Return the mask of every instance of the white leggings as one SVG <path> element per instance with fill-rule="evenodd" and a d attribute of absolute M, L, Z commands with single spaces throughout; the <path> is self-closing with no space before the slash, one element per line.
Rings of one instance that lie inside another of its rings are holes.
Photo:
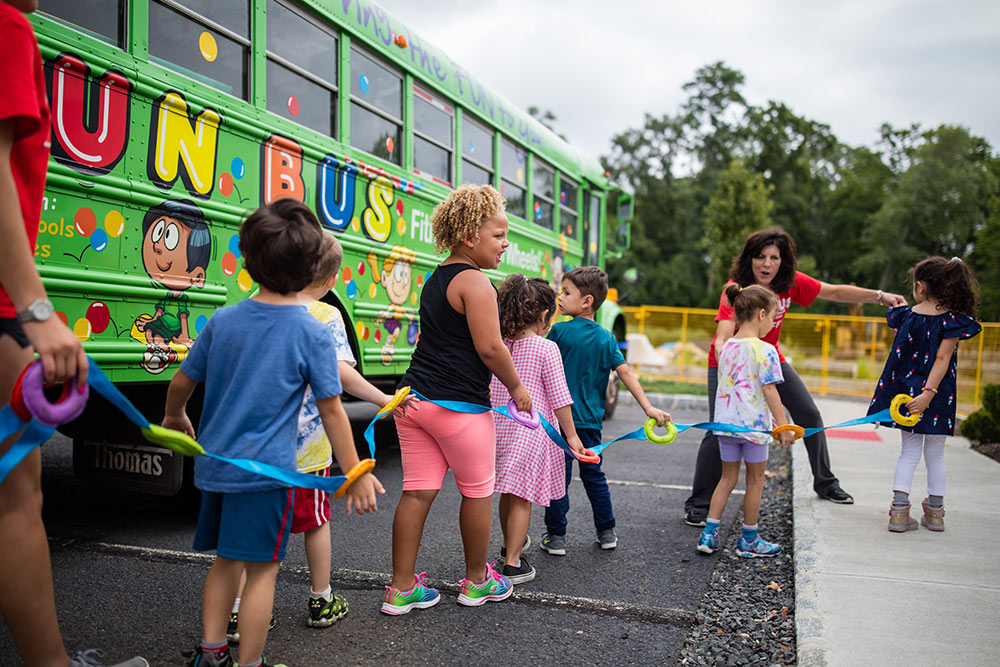
<path fill-rule="evenodd" d="M 944 496 L 946 473 L 944 456 L 945 434 L 923 434 L 901 431 L 901 451 L 896 467 L 893 487 L 894 491 L 909 493 L 913 477 L 923 451 L 927 474 L 928 495 Z"/>

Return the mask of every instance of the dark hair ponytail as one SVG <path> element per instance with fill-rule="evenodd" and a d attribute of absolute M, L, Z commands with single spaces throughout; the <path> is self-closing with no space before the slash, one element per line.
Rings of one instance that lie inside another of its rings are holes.
<path fill-rule="evenodd" d="M 978 303 L 978 282 L 968 265 L 961 258 L 953 257 L 950 261 L 940 256 L 932 256 L 921 261 L 911 270 L 913 282 L 923 282 L 928 295 L 938 301 L 940 305 L 948 310 L 976 318 Z"/>
<path fill-rule="evenodd" d="M 741 287 L 735 283 L 731 283 L 725 289 L 726 297 L 735 310 L 735 315 L 738 322 L 746 322 L 754 319 L 760 310 L 770 312 L 777 307 L 776 297 L 772 291 L 759 285 L 750 285 L 746 287 Z"/>
<path fill-rule="evenodd" d="M 530 326 L 538 322 L 543 312 L 547 310 L 551 318 L 556 308 L 556 295 L 551 286 L 541 278 L 527 278 L 521 274 L 510 274 L 498 289 L 501 333 L 504 338 L 513 338 Z"/>

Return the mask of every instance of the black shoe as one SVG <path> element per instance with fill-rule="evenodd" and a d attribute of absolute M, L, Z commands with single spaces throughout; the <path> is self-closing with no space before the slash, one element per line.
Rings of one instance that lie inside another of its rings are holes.
<path fill-rule="evenodd" d="M 502 569 L 502 574 L 509 579 L 512 584 L 519 584 L 528 582 L 534 579 L 536 575 L 536 571 L 534 567 L 529 564 L 526 558 L 522 554 L 519 566 L 514 566 L 505 564 Z"/>
<path fill-rule="evenodd" d="M 704 527 L 706 524 L 707 514 L 695 511 L 687 512 L 684 523 L 690 526 L 697 527 Z"/>
<path fill-rule="evenodd" d="M 506 561 L 506 555 L 507 551 L 505 546 L 501 546 L 498 562 L 502 564 Z M 531 540 L 530 535 L 525 537 L 524 542 L 522 546 L 522 553 L 528 550 L 531 544 Z"/>
<path fill-rule="evenodd" d="M 818 492 L 819 498 L 829 500 L 832 502 L 840 504 L 853 504 L 854 500 L 852 496 L 843 490 L 838 486 L 831 489 L 823 493 Z"/>

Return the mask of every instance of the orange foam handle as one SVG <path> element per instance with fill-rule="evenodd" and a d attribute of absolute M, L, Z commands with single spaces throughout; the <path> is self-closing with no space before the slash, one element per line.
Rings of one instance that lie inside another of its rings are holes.
<path fill-rule="evenodd" d="M 600 463 L 600 456 L 589 449 L 585 449 L 582 454 L 577 454 L 578 460 L 582 462 L 594 464 Z"/>
<path fill-rule="evenodd" d="M 335 498 L 340 498 L 345 496 L 349 486 L 355 482 L 359 478 L 365 474 L 371 472 L 375 465 L 375 459 L 368 458 L 360 461 L 351 468 L 345 475 L 346 479 L 334 495 Z"/>
<path fill-rule="evenodd" d="M 771 433 L 771 437 L 776 440 L 780 440 L 779 435 L 784 432 L 792 432 L 795 440 L 803 438 L 805 429 L 799 425 L 791 424 L 786 424 L 776 427 Z"/>

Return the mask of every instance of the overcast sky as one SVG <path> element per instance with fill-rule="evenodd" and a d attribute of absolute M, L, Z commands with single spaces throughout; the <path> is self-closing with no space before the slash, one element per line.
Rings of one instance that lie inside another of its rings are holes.
<path fill-rule="evenodd" d="M 901 127 L 916 122 L 927 128 L 944 123 L 965 126 L 1000 152 L 1000 2 L 989 0 L 836 0 L 819 3 L 807 0 L 619 1 L 575 0 L 378 0 L 391 14 L 421 36 L 438 46 L 478 79 L 523 109 L 534 104 L 557 115 L 556 129 L 593 157 L 609 154 L 613 135 L 643 125 L 644 114 L 674 114 L 686 96 L 680 87 L 702 66 L 721 60 L 747 77 L 744 93 L 751 104 L 760 105 L 772 99 L 786 103 L 797 115 L 828 124 L 839 139 L 851 145 L 873 145 L 882 121 Z"/>

